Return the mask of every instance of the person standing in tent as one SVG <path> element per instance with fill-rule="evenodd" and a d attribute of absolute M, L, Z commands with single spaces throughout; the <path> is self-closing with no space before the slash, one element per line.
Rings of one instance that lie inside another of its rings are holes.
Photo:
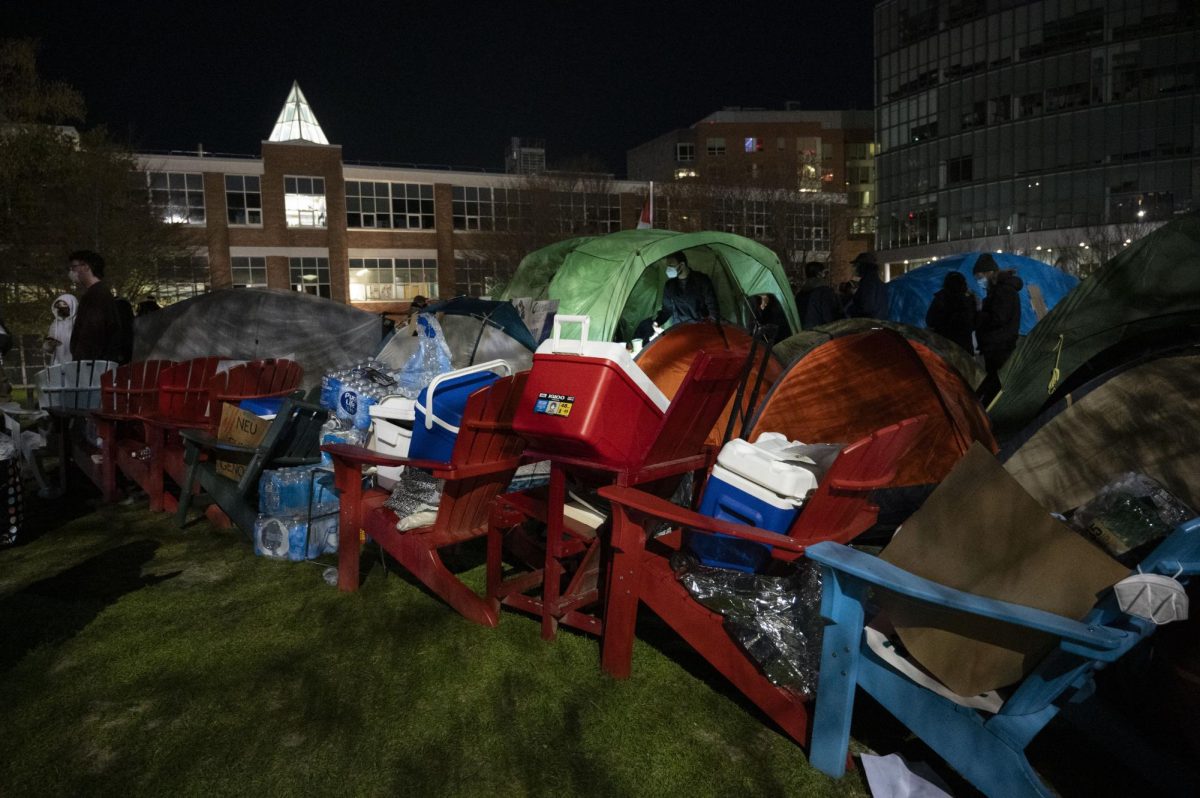
<path fill-rule="evenodd" d="M 859 254 L 852 262 L 859 281 L 849 308 L 849 316 L 853 318 L 870 318 L 884 320 L 888 319 L 888 296 L 886 287 L 879 277 L 879 265 L 873 253 L 865 252 Z"/>
<path fill-rule="evenodd" d="M 842 304 L 828 279 L 828 269 L 824 263 L 814 261 L 804 264 L 805 280 L 794 297 L 803 328 L 807 329 L 829 323 L 844 317 Z"/>
<path fill-rule="evenodd" d="M 934 296 L 926 315 L 925 322 L 927 327 L 947 339 L 957 344 L 970 355 L 974 354 L 973 334 L 975 330 L 977 310 L 976 297 L 968 288 L 965 276 L 957 271 L 950 271 L 945 276 L 942 288 Z"/>
<path fill-rule="evenodd" d="M 981 292 L 986 288 L 986 294 L 976 320 L 976 336 L 980 353 L 984 359 L 986 375 L 978 390 L 978 395 L 986 405 L 1002 388 L 998 372 L 1014 351 L 1019 337 L 1021 314 L 1019 292 L 1023 286 L 1023 281 L 1011 270 L 1000 270 L 994 258 L 989 253 L 982 253 L 972 268 Z"/>
<path fill-rule="evenodd" d="M 55 365 L 67 362 L 71 360 L 70 348 L 73 328 L 78 307 L 78 302 L 72 294 L 62 294 L 51 304 L 52 320 L 43 343 L 43 349 L 50 356 L 49 365 Z"/>
<path fill-rule="evenodd" d="M 674 324 L 710 318 L 719 319 L 719 309 L 713 284 L 708 276 L 690 269 L 686 256 L 682 251 L 665 257 L 667 279 L 663 293 L 663 310 Z"/>
<path fill-rule="evenodd" d="M 105 271 L 105 261 L 99 254 L 88 250 L 78 250 L 69 256 L 68 275 L 72 282 L 83 289 L 75 319 L 70 342 L 71 360 L 118 360 L 120 355 L 121 337 L 121 321 L 115 299 L 102 279 Z"/>

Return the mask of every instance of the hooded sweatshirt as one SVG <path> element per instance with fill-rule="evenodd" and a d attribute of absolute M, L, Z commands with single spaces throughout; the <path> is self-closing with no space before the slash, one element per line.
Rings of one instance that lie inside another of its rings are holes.
<path fill-rule="evenodd" d="M 1023 286 L 1023 282 L 1013 270 L 1002 270 L 984 300 L 976 322 L 976 334 L 979 350 L 983 355 L 1010 352 L 1015 348 L 1019 335 L 1021 315 L 1019 292 Z"/>
<path fill-rule="evenodd" d="M 47 337 L 56 340 L 57 344 L 46 343 L 48 350 L 51 355 L 51 366 L 71 361 L 70 346 L 71 338 L 78 307 L 78 300 L 71 294 L 62 294 L 55 299 L 51 306 L 51 312 L 53 320 L 47 332 Z M 54 306 L 60 302 L 66 303 L 70 311 L 66 318 L 60 317 L 55 310 Z"/>

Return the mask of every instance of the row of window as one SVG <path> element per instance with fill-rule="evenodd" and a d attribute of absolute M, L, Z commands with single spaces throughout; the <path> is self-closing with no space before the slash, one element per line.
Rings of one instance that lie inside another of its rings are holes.
<path fill-rule="evenodd" d="M 418 295 L 436 296 L 438 292 L 438 272 L 436 259 L 372 258 L 353 258 L 349 260 L 350 274 L 350 300 L 355 301 L 409 300 Z M 331 273 L 327 257 L 291 257 L 289 261 L 289 283 L 294 290 L 329 298 L 331 289 Z M 236 288 L 268 287 L 266 258 L 258 256 L 236 256 L 231 258 L 232 285 Z"/>

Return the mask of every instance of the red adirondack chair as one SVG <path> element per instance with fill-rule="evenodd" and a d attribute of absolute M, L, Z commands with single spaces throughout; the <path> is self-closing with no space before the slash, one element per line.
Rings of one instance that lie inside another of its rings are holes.
<path fill-rule="evenodd" d="M 120 496 L 116 477 L 119 465 L 123 462 L 122 472 L 142 487 L 145 481 L 146 459 L 135 456 L 147 448 L 142 416 L 157 408 L 159 375 L 162 371 L 175 365 L 174 361 L 153 360 L 129 363 L 103 375 L 101 382 L 100 408 L 91 414 L 100 442 L 98 449 L 88 451 L 85 443 L 75 442 L 75 461 L 101 490 L 104 502 L 113 502 Z M 92 452 L 100 455 L 99 464 L 91 456 Z"/>
<path fill-rule="evenodd" d="M 568 529 L 563 523 L 563 507 L 566 500 L 566 474 L 594 485 L 647 486 L 663 497 L 673 493 L 685 473 L 693 472 L 698 486 L 712 463 L 714 451 L 704 442 L 733 393 L 744 366 L 744 356 L 735 352 L 698 353 L 656 432 L 629 461 L 615 466 L 557 454 L 549 448 L 525 451 L 528 461 L 551 460 L 550 485 L 546 491 L 508 494 L 500 497 L 488 547 L 488 595 L 496 601 L 540 616 L 543 639 L 554 639 L 559 623 L 598 635 L 604 624 L 600 575 L 603 558 L 603 537 Z M 521 520 L 526 516 L 546 523 L 546 541 L 543 549 L 523 535 Z M 535 566 L 504 578 L 503 552 L 506 537 L 515 559 Z M 565 589 L 561 584 L 570 560 L 583 554 Z M 600 604 L 601 612 L 585 611 Z"/>
<path fill-rule="evenodd" d="M 150 496 L 150 509 L 174 512 L 177 507 L 176 497 L 165 489 L 165 476 L 170 476 L 178 486 L 186 483 L 185 447 L 177 432 L 183 429 L 196 429 L 215 436 L 224 402 L 237 403 L 245 399 L 286 397 L 298 388 L 302 375 L 302 368 L 294 361 L 283 359 L 259 360 L 242 363 L 220 372 L 221 358 L 201 358 L 163 370 L 160 374 L 157 412 L 144 417 L 145 432 L 150 450 L 147 466 L 147 484 L 142 486 Z"/>
<path fill-rule="evenodd" d="M 843 449 L 786 536 L 744 525 L 710 518 L 624 485 L 605 487 L 599 492 L 613 504 L 613 559 L 609 576 L 607 613 L 602 643 L 602 667 L 615 678 L 629 677 L 638 601 L 642 601 L 798 743 L 808 745 L 811 697 L 802 697 L 772 684 L 724 629 L 722 616 L 695 601 L 676 577 L 670 565 L 670 556 L 681 548 L 680 528 L 686 527 L 696 533 L 717 533 L 771 546 L 773 559 L 786 562 L 802 557 L 807 546 L 823 540 L 847 542 L 873 526 L 879 509 L 869 501 L 869 491 L 891 484 L 900 460 L 909 452 L 925 418 L 911 418 L 878 431 Z M 676 530 L 648 542 L 647 527 L 655 520 L 667 520 Z"/>
<path fill-rule="evenodd" d="M 338 586 L 341 591 L 356 591 L 359 585 L 360 529 L 365 532 L 424 585 L 468 619 L 489 627 L 498 623 L 498 605 L 470 590 L 441 560 L 439 549 L 485 535 L 494 498 L 511 483 L 526 443 L 512 431 L 512 420 L 528 371 L 499 380 L 469 396 L 449 464 L 394 457 L 339 443 L 323 446 L 335 463 L 335 483 L 340 495 Z M 397 514 L 381 505 L 389 493 L 380 489 L 362 490 L 362 467 L 369 466 L 402 466 L 426 469 L 445 483 L 435 523 L 418 528 L 397 532 Z"/>

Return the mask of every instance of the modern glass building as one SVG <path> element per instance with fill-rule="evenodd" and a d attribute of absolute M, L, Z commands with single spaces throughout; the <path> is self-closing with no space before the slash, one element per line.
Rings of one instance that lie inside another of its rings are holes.
<path fill-rule="evenodd" d="M 893 266 L 969 249 L 1017 251 L 1053 262 L 1065 256 L 1077 261 L 1101 239 L 1117 241 L 1195 207 L 1200 189 L 1200 4 L 1190 0 L 887 0 L 875 8 L 876 121 L 880 148 L 878 159 L 878 247 Z"/>

